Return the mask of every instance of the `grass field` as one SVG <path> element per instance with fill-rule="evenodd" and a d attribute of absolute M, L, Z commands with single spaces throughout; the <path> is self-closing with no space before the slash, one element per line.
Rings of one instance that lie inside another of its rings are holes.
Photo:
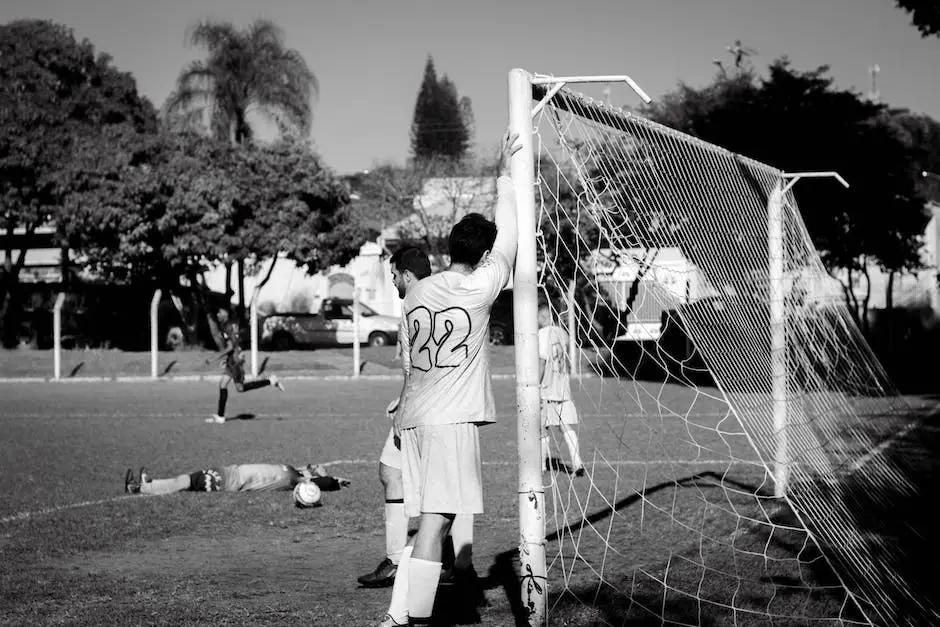
<path fill-rule="evenodd" d="M 230 413 L 241 418 L 218 426 L 202 422 L 214 409 L 216 385 L 205 381 L 90 383 L 0 383 L 0 625 L 373 625 L 383 616 L 391 591 L 357 589 L 356 576 L 372 569 L 384 553 L 381 492 L 376 460 L 388 428 L 383 408 L 400 387 L 399 380 L 307 380 L 288 380 L 285 394 L 268 389 L 230 397 Z M 693 625 L 771 624 L 770 616 L 780 616 L 772 624 L 804 624 L 815 617 L 853 619 L 842 589 L 787 516 L 762 495 L 763 472 L 722 402 L 700 391 L 669 385 L 588 379 L 579 390 L 582 450 L 591 472 L 581 479 L 560 471 L 551 475 L 546 503 L 552 625 L 662 624 L 653 614 Z M 442 624 L 514 625 L 524 608 L 518 593 L 514 382 L 503 378 L 494 382 L 500 422 L 481 431 L 487 513 L 476 520 L 474 561 L 485 588 L 486 604 L 470 608 L 445 595 L 439 607 Z M 325 463 L 333 473 L 352 479 L 352 488 L 324 495 L 324 508 L 296 510 L 288 493 L 183 493 L 161 497 L 124 496 L 122 480 L 125 468 L 146 465 L 155 476 L 173 475 L 216 465 L 250 462 Z"/>

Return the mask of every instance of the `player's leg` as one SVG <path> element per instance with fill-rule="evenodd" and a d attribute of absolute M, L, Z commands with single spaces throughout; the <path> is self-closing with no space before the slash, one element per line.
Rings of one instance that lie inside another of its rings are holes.
<path fill-rule="evenodd" d="M 228 372 L 222 374 L 219 383 L 219 390 L 218 395 L 217 410 L 216 414 L 206 419 L 206 422 L 220 424 L 226 421 L 225 415 L 228 396 L 228 386 L 232 379 Z"/>
<path fill-rule="evenodd" d="M 138 481 L 140 494 L 161 495 L 184 491 L 201 491 L 210 492 L 219 490 L 222 483 L 222 478 L 218 470 L 210 469 L 189 474 L 182 474 L 174 477 L 162 479 L 151 478 L 145 468 L 141 468 Z"/>
<path fill-rule="evenodd" d="M 472 551 L 474 532 L 474 518 L 473 514 L 457 514 L 454 520 L 450 531 L 454 547 L 455 559 L 453 567 L 455 571 L 462 572 L 469 572 L 473 570 L 472 555 Z"/>
<path fill-rule="evenodd" d="M 239 388 L 239 392 L 246 392 L 270 386 L 272 386 L 280 391 L 284 391 L 284 386 L 275 375 L 268 376 L 270 377 L 244 381 Z"/>
<path fill-rule="evenodd" d="M 560 428 L 562 432 L 564 440 L 567 446 L 572 467 L 576 475 L 580 476 L 584 475 L 584 465 L 580 454 L 578 434 L 574 427 L 579 421 L 577 411 L 571 400 L 560 403 Z"/>
<path fill-rule="evenodd" d="M 541 443 L 542 467 L 543 473 L 551 469 L 551 428 L 559 423 L 559 418 L 557 414 L 556 407 L 557 403 L 542 400 L 540 411 L 542 430 Z"/>
<path fill-rule="evenodd" d="M 140 493 L 147 494 L 159 495 L 185 491 L 190 490 L 191 478 L 189 474 L 182 474 L 175 477 L 163 479 L 152 479 L 143 472 L 142 476 Z"/>
<path fill-rule="evenodd" d="M 408 581 L 408 601 L 409 625 L 430 625 L 434 602 L 441 574 L 442 566 L 441 560 L 443 543 L 449 532 L 455 515 L 448 513 L 422 513 L 419 519 L 419 523 L 409 564 Z"/>
<path fill-rule="evenodd" d="M 391 428 L 380 456 L 379 475 L 383 487 L 385 499 L 384 515 L 386 546 L 386 556 L 373 572 L 363 575 L 356 580 L 365 587 L 385 587 L 393 585 L 407 539 L 409 518 L 405 514 L 401 464 L 401 451 L 395 442 L 394 433 Z"/>
<path fill-rule="evenodd" d="M 443 542 L 450 530 L 456 514 L 472 515 L 483 512 L 481 467 L 477 426 L 471 423 L 417 428 L 420 452 L 417 481 L 421 515 L 409 566 L 408 607 L 411 624 L 429 624 L 440 577 Z M 411 469 L 409 448 L 403 468 L 406 508 L 411 514 L 414 503 L 413 491 L 408 488 L 413 481 L 413 472 L 405 470 L 405 464 Z"/>

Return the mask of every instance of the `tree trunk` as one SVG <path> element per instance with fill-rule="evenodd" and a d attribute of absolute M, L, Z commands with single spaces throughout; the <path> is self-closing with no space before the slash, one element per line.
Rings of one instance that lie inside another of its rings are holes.
<path fill-rule="evenodd" d="M 228 260 L 225 264 L 225 292 L 226 302 L 230 303 L 234 294 L 234 291 L 232 287 L 232 262 Z"/>
<path fill-rule="evenodd" d="M 869 273 L 867 268 L 867 264 L 863 264 L 862 269 L 862 273 L 866 280 L 866 288 L 864 297 L 862 301 L 860 314 L 862 322 L 862 328 L 863 334 L 867 336 L 870 328 L 868 313 L 871 294 L 871 282 Z"/>
<path fill-rule="evenodd" d="M 238 309 L 237 314 L 240 322 L 245 322 L 245 309 L 246 305 L 245 298 L 245 284 L 244 261 L 242 258 L 237 261 L 237 271 L 239 295 L 238 298 Z"/>
<path fill-rule="evenodd" d="M 16 260 L 12 262 L 13 250 L 13 242 L 12 227 L 8 225 L 5 240 L 5 251 L 6 255 L 2 280 L 0 284 L 0 297 L 2 301 L 0 308 L 0 321 L 3 346 L 7 348 L 15 348 L 19 341 L 19 328 L 21 320 L 21 307 L 19 289 L 19 278 L 26 261 L 26 254 L 30 247 L 30 240 L 36 227 L 27 225 Z"/>
<path fill-rule="evenodd" d="M 894 282 L 896 271 L 890 270 L 888 274 L 887 286 L 885 296 L 885 307 L 886 311 L 891 312 L 893 309 L 893 294 Z"/>
<path fill-rule="evenodd" d="M 851 268 L 846 268 L 847 274 L 847 279 L 845 284 L 839 283 L 842 285 L 847 302 L 847 306 L 851 315 L 857 326 L 861 329 L 864 327 L 859 315 L 859 303 L 853 287 L 853 273 Z"/>

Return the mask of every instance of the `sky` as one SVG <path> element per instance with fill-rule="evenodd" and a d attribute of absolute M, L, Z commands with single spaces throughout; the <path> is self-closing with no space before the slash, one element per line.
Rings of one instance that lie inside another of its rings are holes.
<path fill-rule="evenodd" d="M 186 45 L 186 28 L 199 19 L 224 20 L 241 27 L 262 16 L 284 27 L 287 45 L 299 51 L 320 81 L 320 95 L 314 105 L 313 140 L 325 163 L 340 173 L 350 173 L 383 161 L 403 162 L 407 155 L 414 104 L 428 54 L 433 56 L 437 70 L 453 79 L 461 96 L 471 97 L 476 123 L 476 150 L 484 155 L 493 151 L 508 121 L 507 72 L 514 67 L 557 76 L 628 74 L 656 100 L 682 82 L 695 86 L 707 84 L 715 74 L 714 58 L 731 59 L 725 48 L 738 39 L 758 53 L 752 60 L 759 69 L 786 54 L 796 69 L 807 70 L 828 64 L 838 87 L 869 91 L 869 66 L 879 64 L 878 87 L 884 102 L 940 118 L 940 38 L 923 39 L 892 0 L 251 0 L 0 0 L 0 23 L 19 18 L 43 18 L 63 23 L 113 57 L 116 66 L 135 75 L 139 91 L 159 107 L 170 93 L 180 69 L 203 53 Z M 625 85 L 613 85 L 611 102 L 631 106 L 639 101 Z M 603 86 L 581 86 L 579 90 L 600 99 Z"/>

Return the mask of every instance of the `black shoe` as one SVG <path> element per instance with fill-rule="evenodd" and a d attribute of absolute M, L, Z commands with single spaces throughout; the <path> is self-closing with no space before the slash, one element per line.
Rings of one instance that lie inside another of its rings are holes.
<path fill-rule="evenodd" d="M 584 467 L 583 466 L 574 471 L 574 475 L 577 477 L 581 477 L 585 476 L 586 472 Z"/>
<path fill-rule="evenodd" d="M 360 576 L 357 580 L 361 586 L 368 588 L 380 588 L 393 586 L 398 566 L 390 560 L 387 556 L 376 568 L 373 572 Z"/>
<path fill-rule="evenodd" d="M 131 468 L 129 468 L 126 473 L 125 478 L 125 492 L 131 494 L 136 494 L 140 492 L 140 482 Z"/>

